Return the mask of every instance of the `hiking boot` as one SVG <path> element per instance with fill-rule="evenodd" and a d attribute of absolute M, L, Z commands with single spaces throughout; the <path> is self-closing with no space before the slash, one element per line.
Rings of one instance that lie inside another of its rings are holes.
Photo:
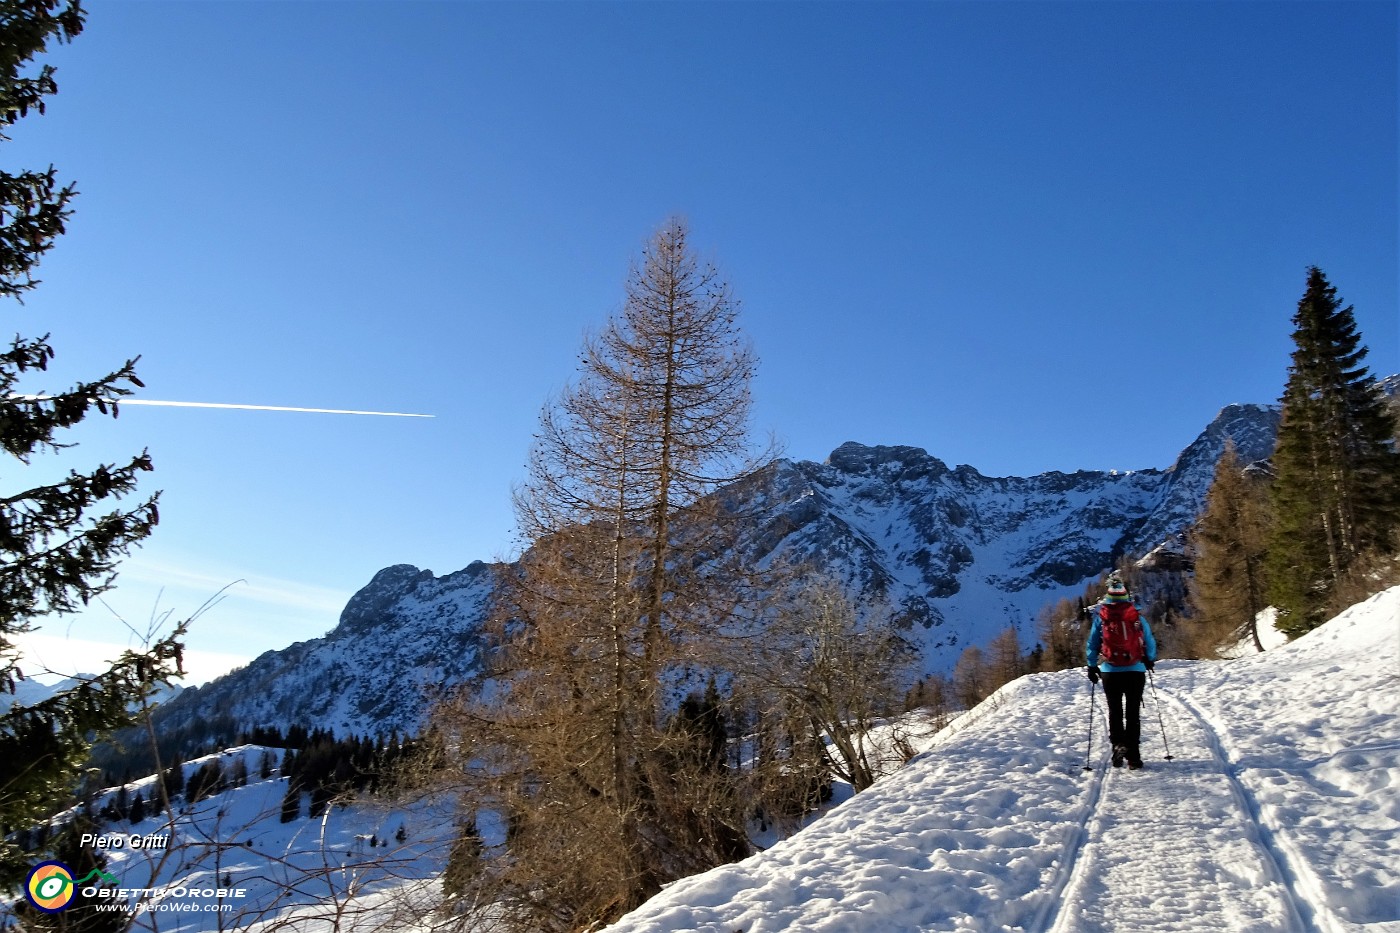
<path fill-rule="evenodd" d="M 1126 746 L 1114 745 L 1112 751 L 1111 763 L 1113 767 L 1118 768 L 1123 766 L 1127 751 Z"/>
<path fill-rule="evenodd" d="M 1139 759 L 1133 759 L 1128 762 L 1128 766 L 1130 770 L 1141 770 L 1144 766 L 1143 762 Z"/>

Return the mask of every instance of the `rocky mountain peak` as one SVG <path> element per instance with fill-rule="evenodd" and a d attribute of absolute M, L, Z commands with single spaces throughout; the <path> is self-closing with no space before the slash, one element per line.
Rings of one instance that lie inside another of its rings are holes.
<path fill-rule="evenodd" d="M 1073 595 L 1125 553 L 1144 553 L 1178 537 L 1197 515 L 1227 437 L 1247 460 L 1267 458 L 1277 429 L 1278 411 L 1269 405 L 1228 405 L 1167 469 L 1114 473 L 1087 471 L 992 479 L 965 465 L 952 469 L 920 447 L 842 444 L 822 463 L 784 460 L 717 493 L 748 527 L 739 547 L 752 565 L 782 557 L 803 563 L 864 595 L 883 597 L 908 623 L 911 636 L 922 644 L 928 670 L 949 670 L 966 644 L 985 644 L 1009 625 L 1020 628 L 1025 645 L 1034 643 L 1036 613 L 1048 603 Z M 481 624 L 487 613 L 496 568 L 479 562 L 442 577 L 405 563 L 386 567 L 349 600 L 336 629 L 325 637 L 265 654 L 247 667 L 175 700 L 168 710 L 168 720 L 181 723 L 223 713 L 248 726 L 301 724 L 362 733 L 417 730 L 434 690 L 471 679 L 479 672 Z"/>
<path fill-rule="evenodd" d="M 946 474 L 948 469 L 945 463 L 929 455 L 925 449 L 909 446 L 868 446 L 854 442 L 846 442 L 829 455 L 825 464 L 835 471 L 853 476 L 871 475 L 899 482 L 934 479 Z"/>

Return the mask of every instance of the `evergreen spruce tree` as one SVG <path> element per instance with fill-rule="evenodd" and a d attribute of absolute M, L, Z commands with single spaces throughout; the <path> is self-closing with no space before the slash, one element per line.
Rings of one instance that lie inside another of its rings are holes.
<path fill-rule="evenodd" d="M 184 793 L 186 785 L 186 780 L 184 772 L 184 761 L 177 755 L 172 764 L 167 768 L 162 777 L 162 785 L 165 796 L 170 799 L 178 797 Z"/>
<path fill-rule="evenodd" d="M 129 813 L 129 822 L 133 825 L 139 824 L 145 820 L 147 815 L 146 803 L 142 793 L 138 792 L 133 801 Z"/>
<path fill-rule="evenodd" d="M 1313 266 L 1293 320 L 1295 348 L 1282 401 L 1282 415 L 1274 461 L 1276 477 L 1273 487 L 1276 522 L 1269 546 L 1270 597 L 1280 612 L 1278 627 L 1294 638 L 1318 626 L 1324 619 L 1330 595 L 1360 555 L 1391 550 L 1400 515 L 1400 456 L 1394 447 L 1395 423 L 1363 361 L 1368 352 L 1359 335 L 1351 306 L 1344 307 L 1321 270 Z"/>
<path fill-rule="evenodd" d="M 1271 521 L 1267 488 L 1259 478 L 1247 475 L 1232 441 L 1228 441 L 1219 459 L 1203 510 L 1191 532 L 1196 549 L 1194 576 L 1191 583 L 1191 597 L 1198 614 L 1198 641 L 1207 652 L 1229 638 L 1248 633 L 1258 650 L 1263 650 L 1255 617 L 1269 604 L 1265 564 Z"/>
<path fill-rule="evenodd" d="M 111 585 L 117 561 L 151 532 L 159 518 L 155 496 L 127 509 L 113 504 L 134 491 L 140 476 L 153 468 L 145 452 L 122 464 L 105 464 L 50 484 L 0 493 L 0 693 L 11 693 L 22 676 L 14 639 L 48 615 L 75 610 Z M 128 652 L 109 671 L 32 707 L 8 706 L 0 718 L 0 882 L 11 886 L 21 881 L 28 861 L 7 838 L 11 832 L 45 818 L 69 799 L 94 737 L 131 724 L 134 704 L 180 672 L 182 626 L 147 652 Z M 0 449 L 22 469 L 34 455 L 66 448 L 60 434 L 94 412 L 116 416 L 118 400 L 140 384 L 132 360 L 102 377 L 59 392 L 27 384 L 46 369 L 55 352 L 48 339 L 17 336 L 0 355 Z M 3 131 L 30 113 L 44 113 L 46 98 L 57 91 L 53 67 L 33 64 L 51 42 L 67 42 L 82 31 L 84 15 L 78 0 L 11 0 L 0 15 L 0 142 L 8 141 Z M 66 225 L 75 188 L 60 184 L 52 167 L 44 171 L 0 172 L 0 296 L 18 300 L 39 284 L 33 273 Z"/>
<path fill-rule="evenodd" d="M 287 789 L 280 806 L 280 822 L 284 823 L 291 822 L 299 818 L 301 805 L 301 793 L 299 785 L 294 780 L 289 780 Z"/>
<path fill-rule="evenodd" d="M 444 896 L 448 898 L 461 897 L 469 893 L 471 881 L 481 869 L 481 863 L 484 847 L 474 818 L 460 825 L 448 856 L 447 864 L 442 877 L 442 885 Z"/>

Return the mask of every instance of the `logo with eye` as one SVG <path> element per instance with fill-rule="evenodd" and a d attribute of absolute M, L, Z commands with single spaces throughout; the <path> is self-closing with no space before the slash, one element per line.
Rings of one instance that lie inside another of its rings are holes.
<path fill-rule="evenodd" d="M 111 884 L 117 883 L 118 878 L 96 868 L 82 879 L 75 882 L 71 869 L 64 863 L 57 861 L 46 861 L 34 867 L 26 879 L 25 894 L 30 903 L 39 910 L 48 913 L 57 913 L 69 907 L 79 886 L 86 884 L 94 879 Z"/>
<path fill-rule="evenodd" d="M 76 887 L 71 869 L 62 862 L 46 861 L 34 867 L 29 874 L 25 886 L 26 897 L 35 908 L 46 913 L 56 913 L 67 908 L 73 899 Z"/>

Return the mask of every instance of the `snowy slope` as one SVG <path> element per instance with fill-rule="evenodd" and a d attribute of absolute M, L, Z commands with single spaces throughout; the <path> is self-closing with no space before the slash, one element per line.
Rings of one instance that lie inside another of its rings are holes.
<path fill-rule="evenodd" d="M 412 910 L 415 919 L 437 902 L 440 875 L 455 835 L 454 806 L 450 800 L 427 798 L 392 807 L 368 798 L 349 806 L 330 805 L 319 818 L 307 818 L 304 793 L 299 817 L 284 823 L 279 817 L 288 779 L 276 776 L 216 794 L 193 804 L 176 798 L 174 816 L 157 812 L 138 823 L 123 821 L 102 825 L 99 835 L 124 844 L 104 851 L 107 871 L 124 892 L 118 901 L 136 909 L 133 928 L 168 933 L 259 928 L 284 929 L 289 916 L 350 930 L 358 918 L 378 928 L 400 909 Z M 227 770 L 239 757 L 255 775 L 266 748 L 243 746 L 185 763 L 186 778 L 212 759 L 220 759 Z M 156 777 L 147 777 L 127 785 L 128 795 L 157 798 Z M 132 847 L 131 838 L 165 838 L 163 848 Z M 7 898 L 0 906 L 0 930 L 12 919 Z M 110 793 L 95 801 L 99 809 Z"/>
<path fill-rule="evenodd" d="M 1268 653 L 1229 662 L 1163 663 L 1155 674 L 1158 707 L 1149 694 L 1144 713 L 1144 772 L 1106 768 L 1102 697 L 1095 703 L 1094 754 L 1086 758 L 1091 693 L 1079 670 L 1028 677 L 1009 685 L 939 735 L 916 760 L 783 843 L 743 862 L 678 882 L 610 929 L 615 933 L 825 931 L 1166 931 L 1400 931 L 1400 588 L 1391 589 L 1350 610 L 1302 640 Z"/>

